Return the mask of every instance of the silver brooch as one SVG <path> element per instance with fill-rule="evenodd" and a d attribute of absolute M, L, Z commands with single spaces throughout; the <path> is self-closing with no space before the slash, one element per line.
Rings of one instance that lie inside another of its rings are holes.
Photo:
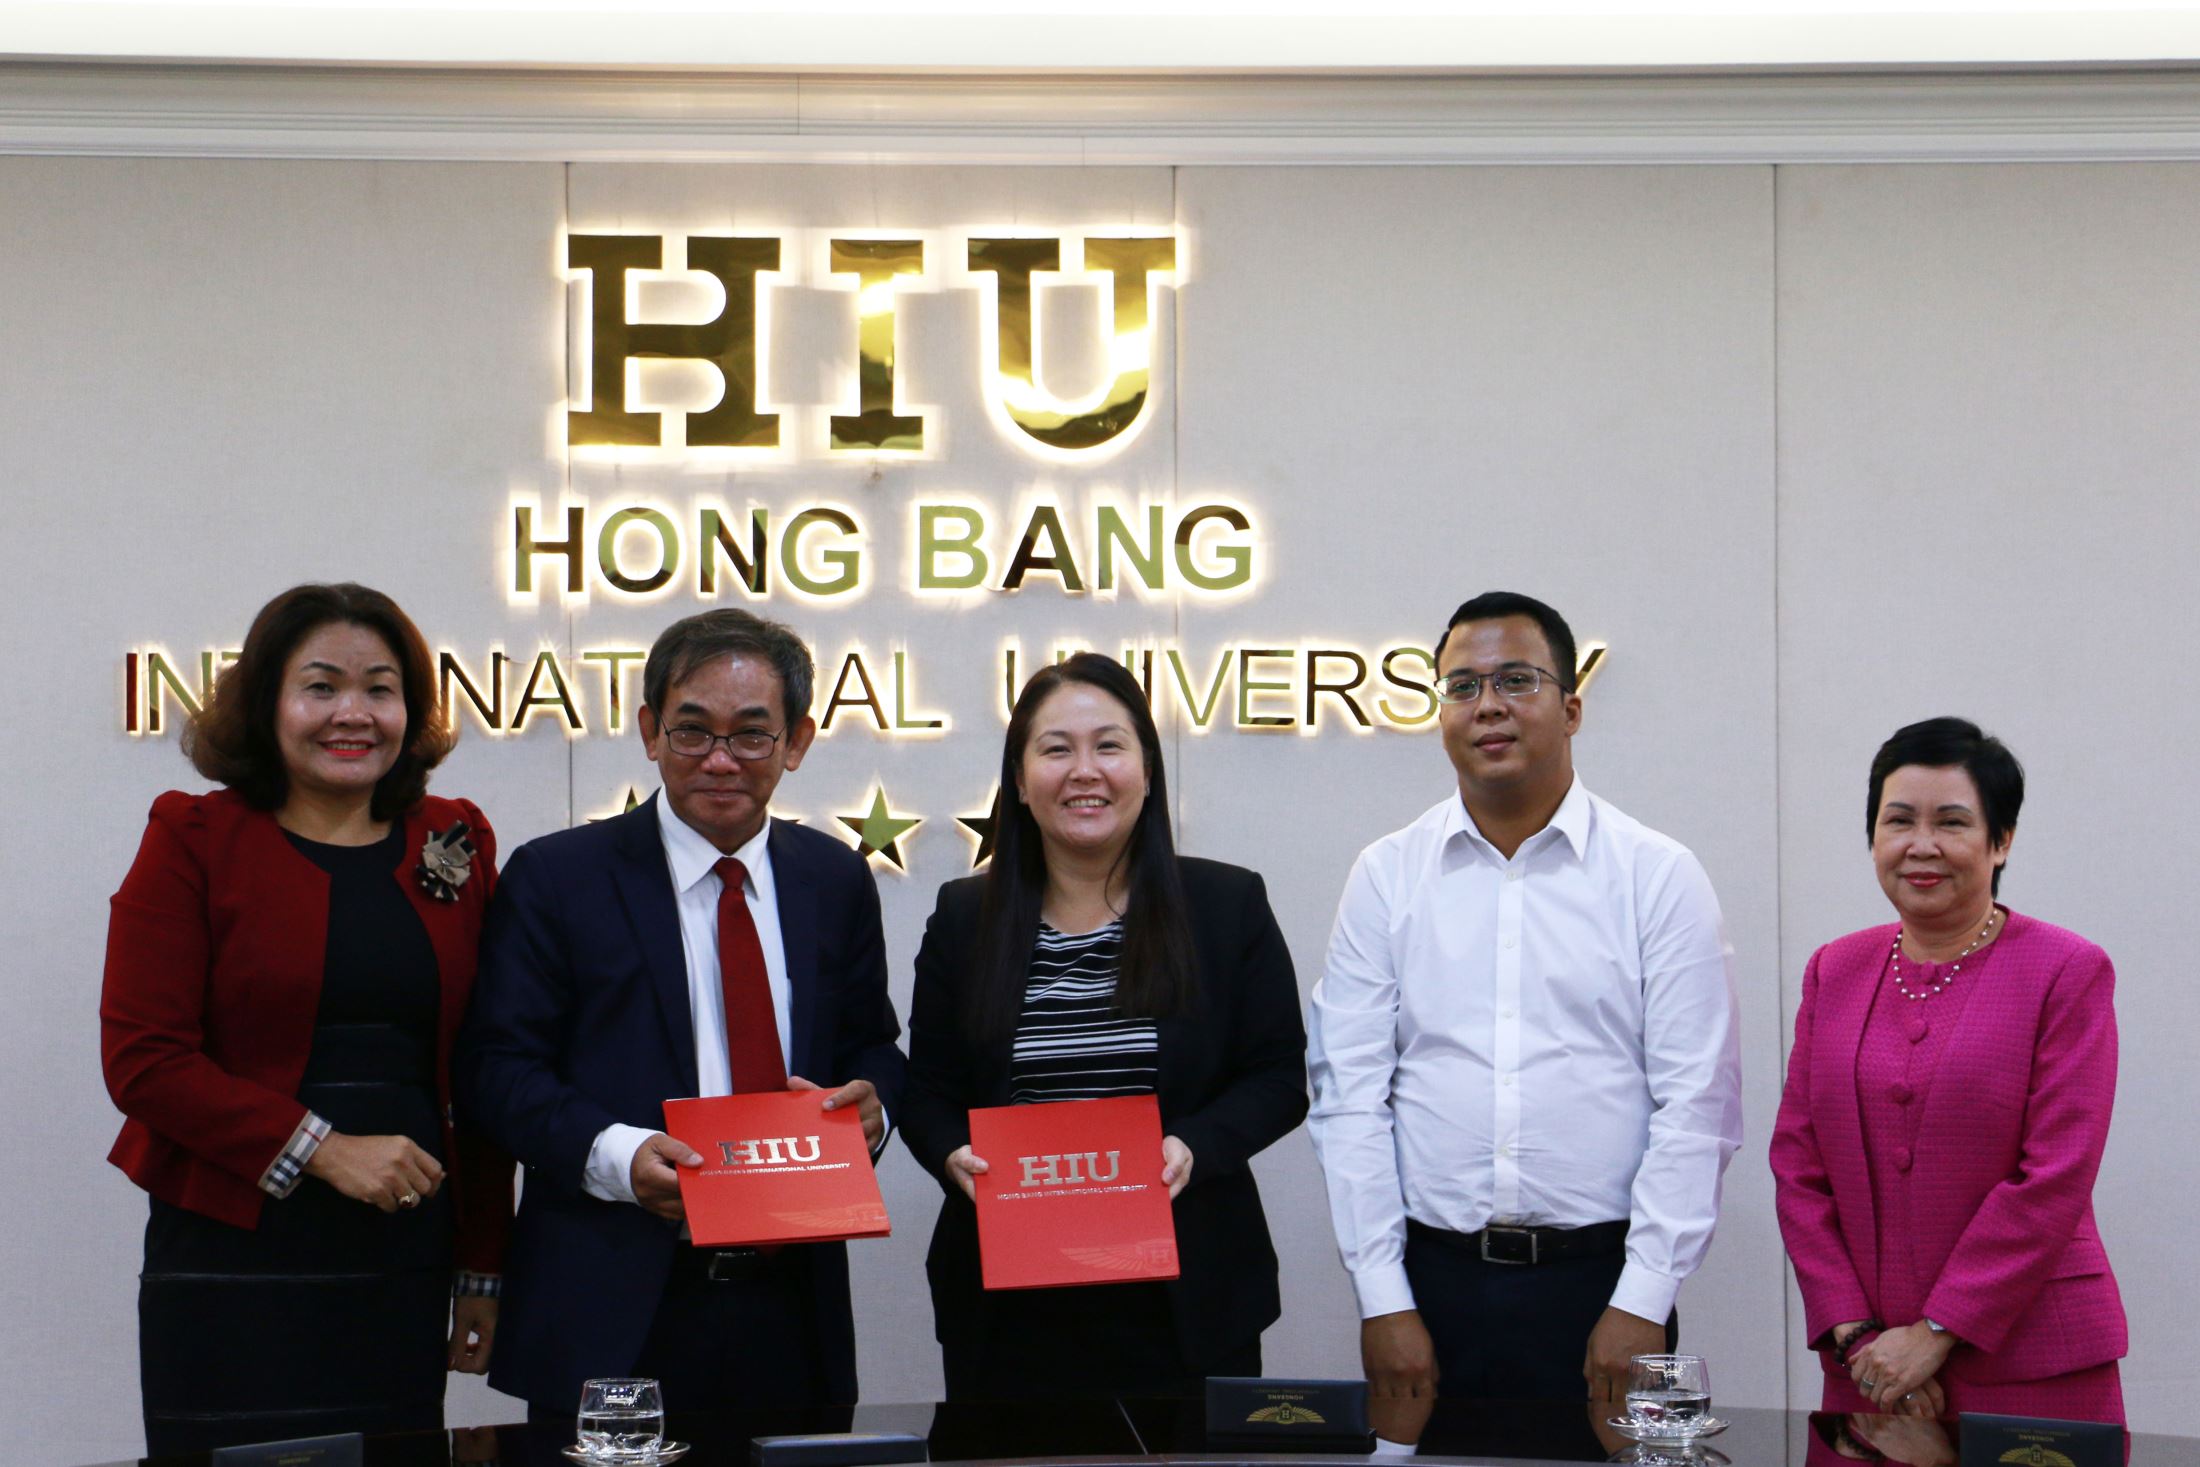
<path fill-rule="evenodd" d="M 474 852 L 469 839 L 469 825 L 461 820 L 444 833 L 430 831 L 423 844 L 415 874 L 423 890 L 433 899 L 446 902 L 456 902 L 460 889 L 471 876 L 471 863 Z"/>

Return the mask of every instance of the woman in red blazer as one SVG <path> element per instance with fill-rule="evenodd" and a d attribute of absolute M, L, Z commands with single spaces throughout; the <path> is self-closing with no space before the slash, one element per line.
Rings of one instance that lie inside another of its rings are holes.
<path fill-rule="evenodd" d="M 2112 966 L 2100 947 L 1994 902 L 2023 794 L 2022 768 L 2004 746 L 1964 720 L 1941 718 L 1902 728 L 1882 747 L 1872 766 L 1866 818 L 1876 870 L 1900 923 L 1857 932 L 1819 949 L 1807 967 L 1792 1056 L 1771 1150 L 1781 1225 L 1806 1306 L 1806 1336 L 1825 1362 L 1824 1410 L 1935 1414 L 1979 1410 L 2123 1423 L 2118 1361 L 2128 1349 L 2125 1316 L 2094 1220 L 2090 1197 L 2113 1106 L 2116 1053 Z"/>
<path fill-rule="evenodd" d="M 448 1058 L 473 980 L 477 937 L 494 879 L 494 836 L 474 805 L 425 795 L 428 772 L 451 747 L 426 642 L 386 595 L 348 584 L 297 586 L 266 605 L 183 742 L 196 767 L 224 789 L 159 797 L 137 858 L 113 900 L 101 1008 L 104 1077 L 125 1122 L 109 1158 L 151 1195 L 140 1296 L 141 1378 L 148 1445 L 154 1455 L 334 1432 L 440 1428 L 445 1369 L 484 1370 L 494 1333 L 496 1275 L 511 1202 L 511 1163 L 451 1123 Z"/>

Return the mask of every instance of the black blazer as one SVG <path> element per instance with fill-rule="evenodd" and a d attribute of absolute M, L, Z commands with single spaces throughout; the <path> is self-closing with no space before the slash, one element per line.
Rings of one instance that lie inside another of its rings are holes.
<path fill-rule="evenodd" d="M 461 1102 L 473 1119 L 526 1166 L 526 1180 L 508 1252 L 491 1386 L 539 1405 L 568 1410 L 586 1377 L 632 1374 L 681 1242 L 678 1227 L 632 1204 L 601 1201 L 582 1190 L 584 1166 L 595 1136 L 615 1121 L 661 1131 L 663 1099 L 697 1094 L 696 1057 L 684 951 L 653 798 L 633 812 L 531 841 L 509 859 L 488 915 L 480 969 L 455 1065 Z M 887 985 L 879 900 L 869 867 L 850 847 L 817 832 L 774 820 L 769 849 L 792 1000 L 793 1071 L 829 1089 L 859 1077 L 873 1081 L 891 1117 L 897 1116 L 904 1063 Z M 844 1244 L 804 1247 L 833 1400 L 856 1400 L 855 1350 Z"/>
<path fill-rule="evenodd" d="M 1164 1133 L 1179 1137 L 1193 1153 L 1192 1179 L 1173 1204 L 1181 1277 L 1166 1287 L 1185 1363 L 1195 1369 L 1251 1342 L 1280 1314 L 1277 1262 L 1249 1162 L 1254 1155 L 1296 1127 L 1306 1114 L 1305 1036 L 1294 969 L 1259 876 L 1246 869 L 1195 858 L 1179 858 L 1197 956 L 1200 999 L 1195 1011 L 1157 1022 L 1159 1103 Z M 938 1337 L 950 1350 L 973 1337 L 984 1316 L 973 1206 L 944 1174 L 945 1158 L 969 1140 L 968 1109 L 1008 1104 L 1010 1041 L 975 1047 L 962 1020 L 975 962 L 984 877 L 975 875 L 942 886 L 918 956 L 910 1017 L 910 1072 L 898 1126 L 916 1159 L 946 1193 L 927 1260 Z"/>

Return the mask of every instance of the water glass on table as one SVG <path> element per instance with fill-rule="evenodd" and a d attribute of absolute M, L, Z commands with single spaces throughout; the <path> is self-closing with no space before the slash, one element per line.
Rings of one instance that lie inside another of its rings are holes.
<path fill-rule="evenodd" d="M 579 1450 L 590 1459 L 607 1463 L 644 1463 L 656 1457 L 663 1442 L 664 1410 L 658 1381 L 646 1378 L 598 1378 L 584 1382 L 577 1420 Z"/>
<path fill-rule="evenodd" d="M 1675 1437 L 1687 1436 L 1708 1419 L 1710 1400 L 1707 1364 L 1701 1355 L 1649 1354 L 1632 1357 L 1626 1400 L 1627 1416 L 1636 1424 Z"/>

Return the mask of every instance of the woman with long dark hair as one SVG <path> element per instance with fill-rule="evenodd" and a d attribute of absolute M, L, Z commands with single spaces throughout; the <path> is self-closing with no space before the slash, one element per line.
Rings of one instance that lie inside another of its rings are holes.
<path fill-rule="evenodd" d="M 1293 967 L 1257 873 L 1175 853 L 1158 731 L 1141 688 L 1118 662 L 1084 652 L 1034 674 L 1015 703 L 1004 746 L 995 852 L 988 872 L 943 886 L 918 955 L 910 1028 L 911 1072 L 899 1128 L 913 1153 L 946 1193 L 927 1263 L 950 1400 L 1195 1392 L 1206 1375 L 1258 1375 L 1261 1332 L 1280 1314 L 1276 1261 L 1249 1161 L 1305 1116 L 1304 1033 Z M 971 1108 L 1134 1095 L 1158 1096 L 1181 1271 L 1176 1281 L 986 1293 L 980 1283 L 972 1177 L 989 1167 L 969 1146 Z"/>
<path fill-rule="evenodd" d="M 496 1320 L 496 1279 L 512 1198 L 512 1162 L 451 1121 L 448 1055 L 470 992 L 481 920 L 494 879 L 494 836 L 474 804 L 427 795 L 428 775 L 453 744 L 423 637 L 389 597 L 357 584 L 295 586 L 265 605 L 182 742 L 198 771 L 220 789 L 159 796 L 136 859 L 112 903 L 100 1016 L 105 1079 L 125 1122 L 109 1158 L 151 1196 L 139 1300 L 142 1399 L 152 1456 L 338 1432 L 441 1428 L 446 1369 L 485 1370 Z"/>

